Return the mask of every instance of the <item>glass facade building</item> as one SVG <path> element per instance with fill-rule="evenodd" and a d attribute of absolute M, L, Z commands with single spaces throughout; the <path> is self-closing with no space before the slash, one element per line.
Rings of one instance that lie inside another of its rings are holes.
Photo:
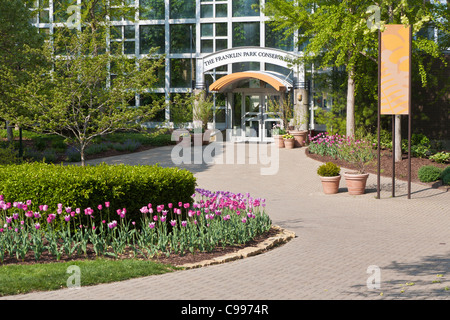
<path fill-rule="evenodd" d="M 286 37 L 282 31 L 276 30 L 268 23 L 268 18 L 257 8 L 261 0 L 124 0 L 121 6 L 130 6 L 138 9 L 133 18 L 118 14 L 112 6 L 110 18 L 111 22 L 111 47 L 131 57 L 141 58 L 149 54 L 151 48 L 157 48 L 157 53 L 165 56 L 164 69 L 159 71 L 159 80 L 156 88 L 150 88 L 148 95 L 136 96 L 136 106 L 156 97 L 171 101 L 174 95 L 203 91 L 214 94 L 215 108 L 213 126 L 219 130 L 228 129 L 241 130 L 245 137 L 245 129 L 254 128 L 256 132 L 250 133 L 261 139 L 270 138 L 270 127 L 279 120 L 269 114 L 267 107 L 269 100 L 289 97 L 297 102 L 298 93 L 293 89 L 306 87 L 302 66 L 290 67 L 281 57 L 287 56 L 294 58 L 301 54 L 303 45 L 296 45 L 296 34 Z M 39 0 L 40 12 L 33 22 L 42 32 L 52 33 L 58 24 L 67 22 L 70 15 L 65 8 L 71 5 L 81 6 L 81 0 Z M 209 86 L 227 75 L 244 73 L 252 71 L 276 79 L 287 84 L 281 89 L 276 89 L 260 77 L 246 77 L 232 79 L 225 88 L 212 92 Z M 155 118 L 155 123 L 172 119 L 171 111 L 169 107 Z M 214 69 L 208 64 L 214 59 Z M 259 48 L 263 51 L 253 51 Z"/>

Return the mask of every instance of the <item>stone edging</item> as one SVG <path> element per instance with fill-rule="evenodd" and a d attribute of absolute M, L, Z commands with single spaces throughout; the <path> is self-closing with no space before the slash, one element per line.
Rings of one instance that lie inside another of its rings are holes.
<path fill-rule="evenodd" d="M 195 263 L 190 263 L 182 265 L 176 266 L 185 269 L 189 269 L 200 268 L 206 266 L 224 263 L 241 259 L 248 257 L 254 256 L 260 254 L 273 248 L 278 245 L 286 243 L 291 240 L 295 237 L 295 233 L 287 230 L 275 225 L 271 226 L 278 231 L 277 235 L 271 237 L 263 241 L 254 247 L 250 247 L 244 248 L 238 251 L 208 260 L 203 261 Z"/>

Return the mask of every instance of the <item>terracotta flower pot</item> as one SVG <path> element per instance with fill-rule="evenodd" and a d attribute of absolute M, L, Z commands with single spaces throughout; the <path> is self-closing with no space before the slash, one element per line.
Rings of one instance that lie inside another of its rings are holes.
<path fill-rule="evenodd" d="M 369 175 L 368 173 L 362 174 L 349 172 L 345 172 L 344 175 L 346 182 L 349 194 L 354 195 L 360 195 L 365 193 L 365 189 L 367 180 Z"/>
<path fill-rule="evenodd" d="M 283 136 L 281 135 L 274 135 L 274 141 L 277 147 L 278 146 L 279 148 L 283 148 L 285 147 L 284 142 Z"/>
<path fill-rule="evenodd" d="M 295 144 L 294 145 L 296 148 L 301 147 L 303 146 L 306 141 L 307 136 L 308 132 L 307 130 L 289 130 L 289 134 L 293 135 L 295 140 Z"/>
<path fill-rule="evenodd" d="M 295 139 L 283 139 L 284 141 L 284 145 L 286 149 L 293 149 L 295 144 Z"/>
<path fill-rule="evenodd" d="M 326 177 L 321 176 L 320 178 L 322 183 L 323 191 L 326 194 L 334 194 L 338 193 L 341 177 L 339 174 L 338 176 Z"/>

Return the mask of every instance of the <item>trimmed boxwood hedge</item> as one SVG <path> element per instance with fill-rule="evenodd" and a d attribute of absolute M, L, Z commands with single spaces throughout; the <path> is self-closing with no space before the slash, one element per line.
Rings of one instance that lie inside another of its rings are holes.
<path fill-rule="evenodd" d="M 174 168 L 164 168 L 158 165 L 150 166 L 111 165 L 103 164 L 93 166 L 59 165 L 40 163 L 27 163 L 18 165 L 0 166 L 0 195 L 3 195 L 6 202 L 23 201 L 31 200 L 35 206 L 47 204 L 54 214 L 59 202 L 65 207 L 78 208 L 83 209 L 89 207 L 95 210 L 100 203 L 104 206 L 106 201 L 110 202 L 110 217 L 117 215 L 116 209 L 127 208 L 127 218 L 140 220 L 140 208 L 151 203 L 154 209 L 160 204 L 192 202 L 191 196 L 195 193 L 196 180 L 192 173 L 184 169 Z M 37 210 L 36 206 L 31 210 Z"/>

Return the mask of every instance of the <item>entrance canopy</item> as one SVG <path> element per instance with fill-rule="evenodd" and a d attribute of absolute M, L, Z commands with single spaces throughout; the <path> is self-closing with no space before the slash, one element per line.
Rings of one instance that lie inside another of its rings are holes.
<path fill-rule="evenodd" d="M 289 78 L 284 75 L 278 73 L 265 71 L 247 71 L 245 72 L 240 72 L 227 75 L 219 79 L 210 85 L 209 90 L 211 92 L 222 92 L 235 83 L 242 80 L 253 79 L 257 79 L 261 80 L 270 85 L 276 90 L 282 92 L 286 91 L 293 86 L 292 82 Z"/>

